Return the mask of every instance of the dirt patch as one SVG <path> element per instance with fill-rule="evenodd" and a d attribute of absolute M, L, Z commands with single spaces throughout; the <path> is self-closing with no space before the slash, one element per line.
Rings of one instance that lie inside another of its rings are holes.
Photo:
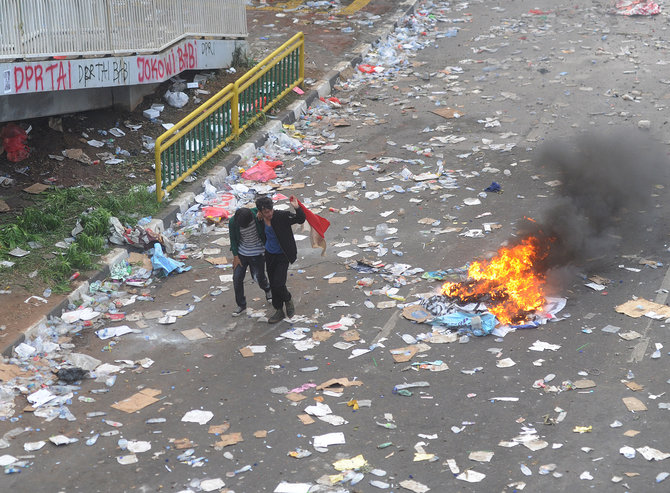
<path fill-rule="evenodd" d="M 13 182 L 0 188 L 0 198 L 8 204 L 10 211 L 0 214 L 0 224 L 8 222 L 26 207 L 35 204 L 35 196 L 23 191 L 25 188 L 36 183 L 59 187 L 82 187 L 100 188 L 112 183 L 117 187 L 126 188 L 139 184 L 149 185 L 154 182 L 153 152 L 145 147 L 143 138 L 148 137 L 153 141 L 165 131 L 161 123 L 176 123 L 226 85 L 236 80 L 243 72 L 239 70 L 235 75 L 222 70 L 210 73 L 205 88 L 210 95 L 197 95 L 191 90 L 186 91 L 189 95 L 189 102 L 181 109 L 171 107 L 163 101 L 162 96 L 172 85 L 171 81 L 164 83 L 154 94 L 147 97 L 135 111 L 130 112 L 108 109 L 66 115 L 56 118 L 32 119 L 19 124 L 26 129 L 30 128 L 27 144 L 30 149 L 29 157 L 17 163 L 10 162 L 5 154 L 0 156 L 0 176 L 8 176 Z M 74 159 L 63 156 L 63 150 L 80 149 L 90 158 L 93 164 L 84 164 Z M 158 120 L 150 121 L 141 113 L 155 103 L 166 105 Z M 121 164 L 104 164 L 109 157 L 123 159 Z M 115 127 L 126 134 L 117 138 L 109 131 Z M 192 80 L 194 73 L 181 73 L 184 80 Z M 100 147 L 91 146 L 88 141 L 97 141 L 104 144 Z"/>

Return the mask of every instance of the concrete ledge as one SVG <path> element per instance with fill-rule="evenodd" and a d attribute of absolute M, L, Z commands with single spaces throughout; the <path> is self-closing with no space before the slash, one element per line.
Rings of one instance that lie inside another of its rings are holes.
<path fill-rule="evenodd" d="M 279 120 L 273 120 L 273 121 L 266 123 L 262 129 L 263 132 L 269 135 L 269 134 L 273 134 L 280 133 L 283 131 L 283 121 Z"/>
<path fill-rule="evenodd" d="M 243 160 L 241 161 L 247 160 L 252 158 L 256 152 L 256 145 L 249 143 L 245 143 L 231 153 L 237 155 Z"/>
<path fill-rule="evenodd" d="M 293 112 L 294 116 L 294 121 L 299 121 L 307 112 L 307 106 L 304 100 L 300 100 L 295 102 L 288 106 L 287 110 Z"/>
<path fill-rule="evenodd" d="M 331 94 L 331 87 L 329 81 L 325 80 L 322 81 L 318 81 L 317 83 L 317 87 L 315 89 L 318 94 L 318 97 L 325 97 Z"/>
<path fill-rule="evenodd" d="M 217 167 L 213 172 L 207 175 L 212 185 L 219 187 L 223 185 L 228 175 L 228 170 L 224 167 Z"/>
<path fill-rule="evenodd" d="M 195 194 L 190 192 L 183 193 L 171 201 L 171 207 L 176 207 L 181 214 L 185 213 L 188 208 L 195 200 Z"/>

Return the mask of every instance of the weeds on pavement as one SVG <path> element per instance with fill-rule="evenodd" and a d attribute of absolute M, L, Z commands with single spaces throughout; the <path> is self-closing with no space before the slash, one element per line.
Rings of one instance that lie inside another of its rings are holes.
<path fill-rule="evenodd" d="M 127 192 L 110 185 L 106 189 L 74 188 L 53 189 L 37 197 L 35 205 L 25 209 L 9 223 L 0 225 L 0 260 L 7 260 L 16 263 L 12 268 L 0 268 L 0 285 L 4 288 L 8 286 L 17 285 L 30 290 L 42 284 L 49 284 L 54 292 L 67 292 L 70 288 L 68 280 L 75 271 L 95 270 L 99 257 L 108 250 L 109 220 L 113 215 L 123 223 L 133 227 L 139 218 L 155 214 L 160 208 L 153 193 L 148 192 L 145 187 L 137 187 Z M 17 247 L 32 252 L 25 257 L 15 258 L 7 253 Z M 79 224 L 81 231 L 73 239 L 72 232 Z"/>

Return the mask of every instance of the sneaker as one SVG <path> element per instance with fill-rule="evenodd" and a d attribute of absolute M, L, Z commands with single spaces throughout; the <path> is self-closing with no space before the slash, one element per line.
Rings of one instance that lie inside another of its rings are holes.
<path fill-rule="evenodd" d="M 288 318 L 292 318 L 293 317 L 295 313 L 295 309 L 294 304 L 292 300 L 289 300 L 285 302 L 286 309 L 286 313 Z"/>
<path fill-rule="evenodd" d="M 268 323 L 270 324 L 274 324 L 279 322 L 282 321 L 285 317 L 284 311 L 281 309 L 277 309 L 275 313 L 268 319 Z"/>
<path fill-rule="evenodd" d="M 266 301 L 270 302 L 272 299 L 272 294 L 271 290 L 267 290 L 265 293 Z"/>
<path fill-rule="evenodd" d="M 232 312 L 232 316 L 235 317 L 237 317 L 241 315 L 246 311 L 246 307 L 240 307 L 238 306 L 236 310 Z"/>

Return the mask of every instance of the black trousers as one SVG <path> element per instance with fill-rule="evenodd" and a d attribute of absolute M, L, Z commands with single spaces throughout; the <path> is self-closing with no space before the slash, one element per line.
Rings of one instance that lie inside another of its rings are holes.
<path fill-rule="evenodd" d="M 250 256 L 239 254 L 240 264 L 233 272 L 233 283 L 236 302 L 239 307 L 246 308 L 246 300 L 244 290 L 244 281 L 247 269 L 248 267 L 252 277 L 264 291 L 268 291 L 270 287 L 265 274 L 264 263 L 264 255 Z"/>
<path fill-rule="evenodd" d="M 283 254 L 273 254 L 266 251 L 265 256 L 266 267 L 272 295 L 272 304 L 274 308 L 278 310 L 283 308 L 284 302 L 291 300 L 291 294 L 286 287 L 287 275 L 289 264 L 288 258 Z"/>

